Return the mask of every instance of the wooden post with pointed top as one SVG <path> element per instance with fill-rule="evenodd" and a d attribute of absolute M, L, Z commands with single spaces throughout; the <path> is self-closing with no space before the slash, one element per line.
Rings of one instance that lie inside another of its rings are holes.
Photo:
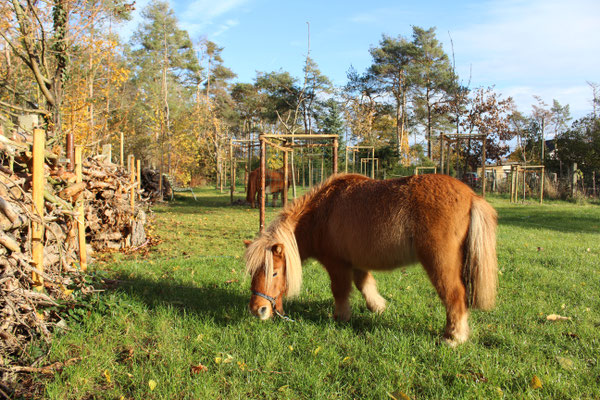
<path fill-rule="evenodd" d="M 87 252 L 85 236 L 85 225 L 84 202 L 83 195 L 79 201 L 77 208 L 78 245 L 79 245 L 80 266 L 82 271 L 87 271 Z M 76 182 L 78 183 L 82 182 L 82 146 L 75 146 L 75 164 Z"/>
<path fill-rule="evenodd" d="M 34 129 L 33 146 L 32 188 L 33 208 L 32 213 L 38 217 L 40 221 L 32 220 L 32 253 L 33 263 L 39 271 L 43 272 L 44 268 L 43 262 L 44 256 L 43 234 L 44 232 L 43 218 L 44 214 L 44 180 L 45 136 L 45 131 L 41 129 Z M 42 291 L 44 287 L 43 278 L 33 271 L 32 279 L 36 290 Z"/>

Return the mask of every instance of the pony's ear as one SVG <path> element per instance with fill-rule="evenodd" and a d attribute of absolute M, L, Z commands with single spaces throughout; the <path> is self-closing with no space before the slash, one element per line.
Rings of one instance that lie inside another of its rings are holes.
<path fill-rule="evenodd" d="M 274 255 L 281 256 L 283 253 L 283 245 L 278 243 L 272 246 L 272 252 Z"/>
<path fill-rule="evenodd" d="M 244 243 L 247 248 L 252 242 L 251 240 L 243 240 Z"/>

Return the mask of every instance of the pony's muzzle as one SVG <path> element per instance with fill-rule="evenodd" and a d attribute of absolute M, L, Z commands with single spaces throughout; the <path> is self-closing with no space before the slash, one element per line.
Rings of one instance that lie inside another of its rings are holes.
<path fill-rule="evenodd" d="M 259 308 L 258 311 L 257 315 L 258 315 L 260 319 L 264 320 L 270 318 L 271 314 L 271 312 L 270 308 L 266 306 L 263 306 Z"/>
<path fill-rule="evenodd" d="M 249 305 L 249 309 L 250 313 L 262 320 L 266 320 L 272 317 L 273 313 L 272 306 L 271 304 L 265 301 L 260 301 L 263 299 L 257 298 L 253 298 Z"/>

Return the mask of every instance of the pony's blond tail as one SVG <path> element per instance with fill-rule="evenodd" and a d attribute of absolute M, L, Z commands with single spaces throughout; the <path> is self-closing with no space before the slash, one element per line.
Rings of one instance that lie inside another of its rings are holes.
<path fill-rule="evenodd" d="M 466 247 L 465 265 L 463 271 L 463 278 L 467 291 L 467 304 L 472 308 L 487 310 L 494 307 L 497 289 L 497 267 L 496 242 L 497 212 L 483 199 L 474 195 L 471 207 L 471 218 Z"/>

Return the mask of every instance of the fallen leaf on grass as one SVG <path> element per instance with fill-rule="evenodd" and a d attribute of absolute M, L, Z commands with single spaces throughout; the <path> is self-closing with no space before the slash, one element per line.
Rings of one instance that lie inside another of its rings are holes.
<path fill-rule="evenodd" d="M 107 370 L 105 370 L 103 374 L 107 382 L 107 383 L 111 383 L 111 376 L 109 371 Z"/>
<path fill-rule="evenodd" d="M 392 393 L 387 393 L 390 398 L 396 400 L 410 400 L 410 397 L 406 394 L 403 392 L 398 390 Z"/>
<path fill-rule="evenodd" d="M 549 321 L 566 320 L 571 320 L 571 317 L 559 316 L 561 315 L 555 314 L 551 314 L 546 317 L 546 319 Z"/>
<path fill-rule="evenodd" d="M 534 375 L 531 380 L 530 383 L 530 387 L 533 389 L 538 389 L 542 387 L 542 383 L 540 379 L 540 378 L 535 375 Z"/>
<path fill-rule="evenodd" d="M 192 366 L 191 367 L 191 372 L 194 374 L 199 374 L 200 372 L 204 372 L 208 371 L 208 368 L 200 363 L 198 365 Z"/>
<path fill-rule="evenodd" d="M 574 367 L 574 363 L 571 359 L 559 356 L 556 357 L 556 358 L 561 367 L 565 369 L 573 369 Z"/>
<path fill-rule="evenodd" d="M 321 350 L 322 348 L 323 347 L 319 346 L 318 347 L 314 349 L 313 354 L 314 355 L 316 356 Z"/>
<path fill-rule="evenodd" d="M 151 391 L 154 391 L 155 387 L 156 389 L 157 383 L 157 382 L 153 380 L 149 380 L 148 383 L 148 385 Z"/>

